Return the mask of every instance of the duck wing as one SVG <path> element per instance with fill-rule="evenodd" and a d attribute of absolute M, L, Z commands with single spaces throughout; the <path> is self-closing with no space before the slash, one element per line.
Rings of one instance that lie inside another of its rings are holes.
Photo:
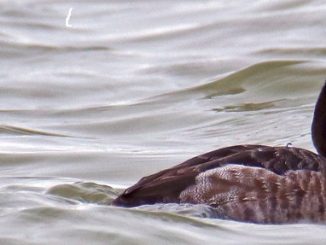
<path fill-rule="evenodd" d="M 238 165 L 250 167 L 256 167 L 268 170 L 277 175 L 283 176 L 289 171 L 301 170 L 320 171 L 324 169 L 325 162 L 324 158 L 310 151 L 293 147 L 273 147 L 261 145 L 236 145 L 209 152 L 190 159 L 178 165 L 143 178 L 134 185 L 124 191 L 118 198 L 113 201 L 113 205 L 133 207 L 146 204 L 163 203 L 180 203 L 180 194 L 186 189 L 196 183 L 196 177 L 200 174 L 210 170 L 222 167 L 228 165 Z"/>

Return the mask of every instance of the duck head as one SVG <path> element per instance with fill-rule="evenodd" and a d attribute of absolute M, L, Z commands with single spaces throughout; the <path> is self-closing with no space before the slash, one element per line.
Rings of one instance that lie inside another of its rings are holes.
<path fill-rule="evenodd" d="M 326 81 L 322 88 L 317 101 L 315 107 L 312 125 L 312 139 L 315 147 L 318 153 L 323 156 L 326 157 Z"/>

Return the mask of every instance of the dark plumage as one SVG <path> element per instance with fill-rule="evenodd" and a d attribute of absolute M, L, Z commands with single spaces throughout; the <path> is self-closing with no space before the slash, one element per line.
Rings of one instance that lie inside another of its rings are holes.
<path fill-rule="evenodd" d="M 312 136 L 313 142 L 319 154 L 303 149 L 292 147 L 274 147 L 262 145 L 238 145 L 215 150 L 193 158 L 173 167 L 143 178 L 139 182 L 127 189 L 117 198 L 113 201 L 113 205 L 131 207 L 145 204 L 166 203 L 180 203 L 207 204 L 215 208 L 218 214 L 222 218 L 248 222 L 263 223 L 291 223 L 303 220 L 314 222 L 326 222 L 326 179 L 325 174 L 326 168 L 326 105 L 326 82 L 318 98 L 315 109 L 312 126 Z"/>

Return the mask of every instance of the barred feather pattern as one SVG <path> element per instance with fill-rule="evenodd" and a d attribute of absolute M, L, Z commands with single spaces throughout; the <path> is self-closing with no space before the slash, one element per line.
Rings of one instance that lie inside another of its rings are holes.
<path fill-rule="evenodd" d="M 223 167 L 208 170 L 199 174 L 196 178 L 194 184 L 190 186 L 180 193 L 180 203 L 208 204 L 215 207 L 219 217 L 227 219 L 258 223 L 292 223 L 300 221 L 306 221 L 319 223 L 326 221 L 326 215 L 325 208 L 326 206 L 325 179 L 324 175 L 320 172 L 308 170 L 290 170 L 283 175 L 279 175 L 267 169 L 256 167 L 250 167 L 232 164 L 228 164 Z"/>

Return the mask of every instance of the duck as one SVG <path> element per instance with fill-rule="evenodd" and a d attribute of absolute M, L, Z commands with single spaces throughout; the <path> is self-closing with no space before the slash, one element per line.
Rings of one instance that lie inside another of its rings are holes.
<path fill-rule="evenodd" d="M 196 156 L 177 165 L 142 178 L 135 184 L 125 190 L 111 203 L 115 206 L 126 207 L 134 207 L 146 205 L 174 203 L 183 204 L 202 204 L 207 205 L 214 209 L 218 218 L 242 222 L 247 222 L 261 224 L 285 224 L 302 222 L 321 223 L 326 222 L 326 89 L 326 82 L 325 82 L 318 97 L 314 110 L 311 129 L 312 141 L 317 153 L 301 148 L 290 146 L 274 146 L 249 144 L 229 146 L 212 151 Z"/>

